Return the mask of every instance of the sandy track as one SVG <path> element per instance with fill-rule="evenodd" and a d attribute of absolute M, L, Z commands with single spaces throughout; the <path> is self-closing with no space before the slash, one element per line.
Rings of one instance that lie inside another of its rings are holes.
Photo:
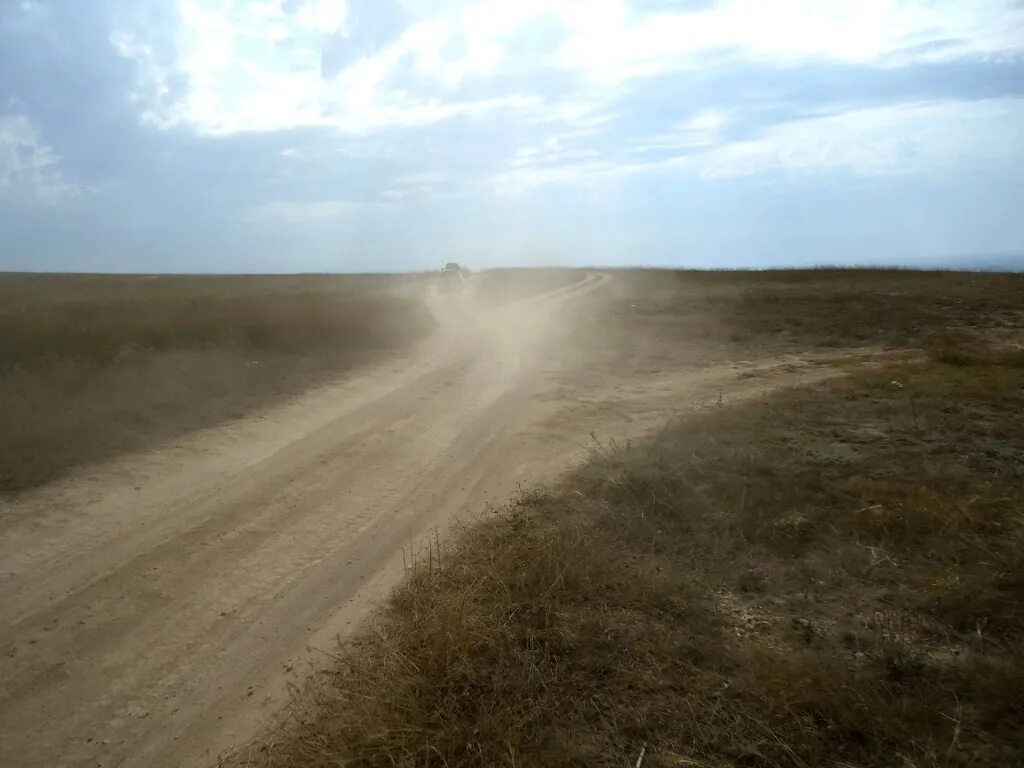
<path fill-rule="evenodd" d="M 402 547 L 422 540 L 432 528 L 506 498 L 518 482 L 544 480 L 579 455 L 588 431 L 608 427 L 615 434 L 638 432 L 660 421 L 683 398 L 693 404 L 724 391 L 733 399 L 773 387 L 825 378 L 836 372 L 807 361 L 782 361 L 762 366 L 730 366 L 609 384 L 585 397 L 548 364 L 537 343 L 553 316 L 609 279 L 594 273 L 575 285 L 486 312 L 440 301 L 442 332 L 402 363 L 383 364 L 242 423 L 205 432 L 157 451 L 97 467 L 6 503 L 0 514 L 2 638 L 0 664 L 0 766 L 188 766 L 212 763 L 220 751 L 249 736 L 279 704 L 316 649 L 326 649 L 401 577 Z"/>

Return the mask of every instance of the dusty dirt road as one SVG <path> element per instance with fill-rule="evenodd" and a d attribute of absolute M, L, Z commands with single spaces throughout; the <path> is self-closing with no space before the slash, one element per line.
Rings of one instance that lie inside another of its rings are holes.
<path fill-rule="evenodd" d="M 0 766 L 191 766 L 213 764 L 221 751 L 248 737 L 284 702 L 288 687 L 401 577 L 403 553 L 456 516 L 468 517 L 514 492 L 517 483 L 543 482 L 580 455 L 591 431 L 618 436 L 644 431 L 684 402 L 751 396 L 772 387 L 827 378 L 837 372 L 807 360 L 787 360 L 614 380 L 588 375 L 586 387 L 575 387 L 554 351 L 540 343 L 559 314 L 601 286 L 609 276 L 591 273 L 577 284 L 495 309 L 439 300 L 440 332 L 406 360 L 383 363 L 244 422 L 209 430 L 150 453 L 98 466 L 41 489 L 0 503 Z"/>

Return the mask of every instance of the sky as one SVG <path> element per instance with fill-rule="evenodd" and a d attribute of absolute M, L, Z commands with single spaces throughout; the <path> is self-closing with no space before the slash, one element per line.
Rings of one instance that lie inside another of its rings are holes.
<path fill-rule="evenodd" d="M 818 264 L 923 264 L 950 258 L 1024 258 L 1024 0 L 301 0 L 0 0 L 0 270 L 171 272 L 393 271 L 431 269 L 453 260 L 475 267 L 540 264 L 741 267 Z"/>

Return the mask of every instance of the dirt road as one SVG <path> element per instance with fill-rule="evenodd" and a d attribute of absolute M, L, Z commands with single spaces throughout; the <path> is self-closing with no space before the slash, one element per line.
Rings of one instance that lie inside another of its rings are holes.
<path fill-rule="evenodd" d="M 778 361 L 769 365 L 729 366 L 681 375 L 670 373 L 574 391 L 554 352 L 540 343 L 560 312 L 586 297 L 610 278 L 593 273 L 575 285 L 495 309 L 439 300 L 440 333 L 405 360 L 382 364 L 246 421 L 207 431 L 159 450 L 82 471 L 66 480 L 1 503 L 0 514 L 0 766 L 193 766 L 213 763 L 222 750 L 252 735 L 321 651 L 332 651 L 335 636 L 355 624 L 402 574 L 402 553 L 457 515 L 469 517 L 490 501 L 503 502 L 518 484 L 547 479 L 580 454 L 591 429 L 621 436 L 654 425 L 683 398 L 742 397 L 778 385 L 825 378 L 835 372 L 807 361 Z"/>

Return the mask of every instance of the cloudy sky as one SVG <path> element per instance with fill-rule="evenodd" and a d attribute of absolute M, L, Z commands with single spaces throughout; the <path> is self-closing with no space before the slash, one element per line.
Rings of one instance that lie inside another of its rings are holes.
<path fill-rule="evenodd" d="M 303 271 L 423 269 L 454 258 L 474 266 L 543 263 L 731 266 L 814 263 L 912 262 L 937 256 L 1024 253 L 1024 2 L 1017 0 L 309 0 L 0 0 L 0 269 L 163 271 Z"/>

